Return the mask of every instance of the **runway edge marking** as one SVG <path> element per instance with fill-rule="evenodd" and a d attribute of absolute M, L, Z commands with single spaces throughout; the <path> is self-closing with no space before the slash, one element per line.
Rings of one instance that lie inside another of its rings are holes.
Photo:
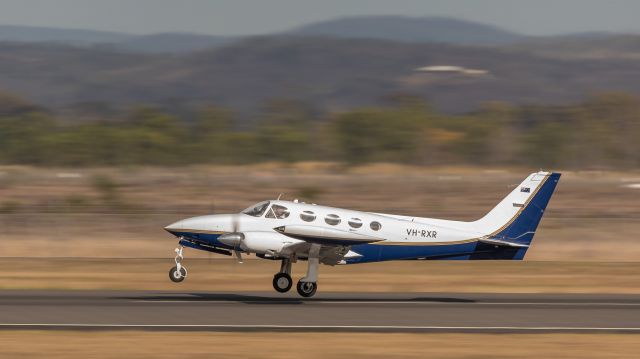
<path fill-rule="evenodd" d="M 432 326 L 389 326 L 347 325 L 240 325 L 206 324 L 195 325 L 185 324 L 104 324 L 48 323 L 0 323 L 0 330 L 27 330 L 38 329 L 61 330 L 129 330 L 136 329 L 154 331 L 254 331 L 258 332 L 275 331 L 287 332 L 291 331 L 322 332 L 445 332 L 467 332 L 471 333 L 488 332 L 504 333 L 525 332 L 534 333 L 557 332 L 590 332 L 594 333 L 603 332 L 632 333 L 640 333 L 640 327 L 573 327 L 551 326 Z"/>
<path fill-rule="evenodd" d="M 351 301 L 347 300 L 343 301 L 329 301 L 319 300 L 307 301 L 299 299 L 292 299 L 290 300 L 279 300 L 275 302 L 281 304 L 297 304 L 301 303 L 308 304 L 341 305 L 349 304 L 360 305 L 398 304 L 417 305 L 459 306 L 470 305 L 497 306 L 534 306 L 538 305 L 549 306 L 603 306 L 640 307 L 640 303 L 595 302 L 450 302 L 428 301 Z M 274 303 L 275 301 L 265 300 L 242 300 L 238 301 L 218 300 L 172 300 L 153 299 L 149 300 L 133 300 L 132 303 L 152 303 L 156 304 L 169 303 L 196 303 L 235 304 L 239 302 L 250 304 L 259 304 Z"/>

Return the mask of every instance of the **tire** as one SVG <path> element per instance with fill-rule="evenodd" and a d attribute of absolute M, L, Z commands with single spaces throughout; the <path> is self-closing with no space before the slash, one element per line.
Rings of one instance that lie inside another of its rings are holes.
<path fill-rule="evenodd" d="M 291 276 L 286 273 L 278 273 L 274 276 L 273 281 L 273 286 L 276 291 L 280 293 L 284 293 L 288 292 L 291 288 L 293 283 L 292 280 Z"/>
<path fill-rule="evenodd" d="M 183 265 L 179 273 L 176 266 L 172 267 L 169 272 L 169 277 L 172 282 L 178 283 L 183 282 L 187 275 L 187 270 Z"/>
<path fill-rule="evenodd" d="M 307 298 L 314 296 L 317 290 L 317 283 L 313 282 L 307 282 L 299 281 L 297 284 L 297 291 L 300 296 Z"/>

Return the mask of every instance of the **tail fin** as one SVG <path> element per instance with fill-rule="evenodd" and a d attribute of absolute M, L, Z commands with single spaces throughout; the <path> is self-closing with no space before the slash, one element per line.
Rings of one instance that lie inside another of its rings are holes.
<path fill-rule="evenodd" d="M 560 178 L 560 173 L 538 172 L 530 175 L 516 188 L 485 216 L 474 223 L 475 228 L 487 234 L 486 243 L 501 243 L 509 246 L 522 248 L 520 256 L 524 256 L 526 249 L 532 241 L 537 227 Z"/>

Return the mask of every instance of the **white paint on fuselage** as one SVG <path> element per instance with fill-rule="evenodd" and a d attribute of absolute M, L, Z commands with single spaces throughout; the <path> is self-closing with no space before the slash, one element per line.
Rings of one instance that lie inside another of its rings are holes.
<path fill-rule="evenodd" d="M 290 215 L 283 219 L 259 217 L 253 217 L 246 214 L 237 214 L 209 215 L 194 217 L 179 221 L 165 228 L 172 230 L 182 230 L 186 232 L 192 232 L 221 233 L 234 231 L 234 220 L 237 226 L 235 230 L 243 232 L 270 232 L 282 236 L 283 240 L 291 241 L 290 237 L 275 231 L 275 227 L 298 225 L 313 226 L 338 229 L 344 231 L 378 238 L 381 241 L 414 243 L 427 242 L 438 242 L 457 241 L 474 238 L 481 236 L 481 232 L 464 229 L 458 229 L 454 226 L 464 226 L 464 222 L 455 222 L 421 218 L 403 217 L 365 212 L 279 200 L 272 200 L 270 205 L 276 204 L 288 208 Z M 341 220 L 338 225 L 328 225 L 324 219 L 329 213 L 339 216 Z M 299 215 L 304 211 L 313 211 L 317 218 L 312 222 L 303 221 Z M 351 218 L 359 218 L 362 222 L 362 226 L 358 228 L 351 227 L 348 222 Z M 377 231 L 370 228 L 371 222 L 377 222 L 381 224 L 381 229 Z M 426 237 L 429 232 L 432 237 Z"/>
<path fill-rule="evenodd" d="M 293 238 L 277 232 L 274 228 L 285 226 L 299 225 L 331 228 L 378 238 L 378 244 L 421 244 L 471 241 L 488 236 L 498 230 L 518 214 L 520 209 L 536 192 L 541 187 L 549 173 L 539 172 L 530 175 L 494 208 L 486 215 L 477 221 L 467 222 L 366 212 L 324 206 L 294 201 L 274 200 L 270 201 L 269 208 L 259 217 L 243 214 L 212 215 L 195 217 L 183 220 L 166 227 L 169 230 L 182 230 L 186 232 L 198 232 L 219 233 L 236 231 L 241 232 L 259 232 L 268 233 L 271 240 L 279 237 L 290 244 Z M 290 216 L 280 219 L 266 217 L 273 205 L 284 206 L 288 211 Z M 311 222 L 303 221 L 300 216 L 305 211 L 313 212 L 317 218 Z M 331 225 L 324 221 L 328 215 L 336 215 L 341 219 L 338 225 Z M 349 225 L 349 219 L 358 218 L 363 225 L 359 228 L 354 228 Z M 371 228 L 371 222 L 381 223 L 381 228 L 377 231 Z"/>

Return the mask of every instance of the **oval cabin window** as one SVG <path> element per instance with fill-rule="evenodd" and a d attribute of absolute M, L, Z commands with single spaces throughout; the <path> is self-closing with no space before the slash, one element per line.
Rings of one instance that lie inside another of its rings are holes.
<path fill-rule="evenodd" d="M 379 222 L 375 221 L 373 222 L 371 222 L 370 227 L 372 230 L 376 231 L 380 230 L 382 226 L 381 225 Z"/>
<path fill-rule="evenodd" d="M 325 222 L 330 225 L 338 225 L 341 221 L 340 217 L 338 215 L 332 214 L 330 214 L 325 217 Z"/>
<path fill-rule="evenodd" d="M 362 226 L 362 221 L 358 218 L 351 218 L 348 223 L 350 227 L 358 229 L 357 228 L 363 227 Z"/>
<path fill-rule="evenodd" d="M 300 218 L 304 221 L 307 222 L 311 222 L 315 220 L 316 219 L 316 215 L 311 211 L 305 211 L 300 214 Z"/>

